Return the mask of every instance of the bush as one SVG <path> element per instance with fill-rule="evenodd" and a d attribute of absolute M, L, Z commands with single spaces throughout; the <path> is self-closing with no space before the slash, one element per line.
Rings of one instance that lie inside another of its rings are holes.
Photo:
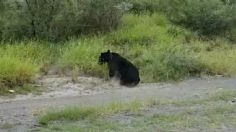
<path fill-rule="evenodd" d="M 186 2 L 181 6 L 184 6 L 180 9 L 182 9 L 179 14 L 173 14 L 177 16 L 172 20 L 193 30 L 197 31 L 202 35 L 212 36 L 213 35 L 223 35 L 231 30 L 233 26 L 236 26 L 235 24 L 236 16 L 235 18 L 236 12 L 236 10 L 232 6 L 224 4 L 222 1 L 218 0 L 186 0 Z"/>
<path fill-rule="evenodd" d="M 231 5 L 236 4 L 236 0 L 221 0 L 226 4 Z"/>
<path fill-rule="evenodd" d="M 56 0 L 49 0 L 45 1 L 41 0 L 31 0 L 15 1 L 7 0 L 8 6 L 9 5 L 5 12 L 1 14 L 4 18 L 0 18 L 0 23 L 4 23 L 2 27 L 0 25 L 0 34 L 2 39 L 11 40 L 11 39 L 15 40 L 27 38 L 35 38 L 54 41 L 65 40 L 72 36 L 77 36 L 84 33 L 88 33 L 105 32 L 117 27 L 121 18 L 122 10 L 117 8 L 116 6 L 118 3 L 111 0 L 86 0 L 88 1 L 80 0 L 64 0 L 60 1 Z"/>
<path fill-rule="evenodd" d="M 122 9 L 117 7 L 119 3 L 119 1 L 107 0 L 89 0 L 89 1 L 85 7 L 84 8 L 80 22 L 81 22 L 82 28 L 81 27 L 82 32 L 98 32 L 96 31 L 103 32 L 110 31 L 110 30 L 115 28 L 119 25 L 122 15 Z"/>
<path fill-rule="evenodd" d="M 132 1 L 128 1 L 126 2 L 131 4 L 129 11 L 135 14 L 139 14 L 146 13 L 152 14 L 156 11 L 158 6 L 157 4 L 158 0 L 130 0 Z"/>
<path fill-rule="evenodd" d="M 184 26 L 198 32 L 201 35 L 207 36 L 224 35 L 224 36 L 228 35 L 232 28 L 236 26 L 236 7 L 235 0 L 179 0 L 132 0 L 128 2 L 131 3 L 132 7 L 129 11 L 135 14 L 147 13 L 147 12 L 152 14 L 155 12 L 162 12 L 167 15 L 169 19 L 173 22 Z"/>
<path fill-rule="evenodd" d="M 156 12 L 163 12 L 169 16 L 169 14 L 171 14 L 178 13 L 182 6 L 181 6 L 184 2 L 185 4 L 185 0 L 128 0 L 130 1 L 126 1 L 126 5 L 131 5 L 129 6 L 128 6 L 129 12 L 130 12 L 134 14 L 144 14 L 146 13 L 151 15 Z"/>

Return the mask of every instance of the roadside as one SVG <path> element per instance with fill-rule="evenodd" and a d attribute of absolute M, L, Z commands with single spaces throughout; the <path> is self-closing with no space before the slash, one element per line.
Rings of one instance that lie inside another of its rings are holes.
<path fill-rule="evenodd" d="M 197 99 L 207 97 L 210 93 L 215 92 L 218 90 L 227 89 L 236 89 L 236 78 L 225 78 L 203 79 L 192 79 L 184 81 L 177 83 L 153 83 L 141 84 L 134 88 L 127 88 L 119 86 L 117 82 L 113 81 L 107 81 L 95 78 L 89 78 L 85 77 L 77 80 L 81 80 L 81 82 L 76 83 L 68 82 L 69 79 L 53 77 L 49 78 L 44 78 L 49 82 L 40 82 L 44 85 L 54 85 L 48 88 L 52 90 L 41 95 L 33 96 L 34 95 L 19 96 L 13 99 L 5 99 L 1 98 L 0 103 L 0 131 L 23 132 L 29 129 L 38 125 L 37 119 L 37 115 L 41 114 L 47 110 L 51 108 L 62 108 L 66 106 L 75 106 L 94 105 L 105 104 L 113 102 L 125 102 L 136 99 L 143 100 L 152 98 L 163 99 L 180 100 Z"/>

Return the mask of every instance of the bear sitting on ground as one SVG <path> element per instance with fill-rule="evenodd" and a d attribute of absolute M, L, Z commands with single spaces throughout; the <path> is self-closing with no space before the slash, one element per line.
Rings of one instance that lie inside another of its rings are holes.
<path fill-rule="evenodd" d="M 100 57 L 99 58 L 99 64 L 102 64 L 107 63 L 109 68 L 109 76 L 112 77 L 117 77 L 120 79 L 120 83 L 121 85 L 130 86 L 134 86 L 138 84 L 140 80 L 139 76 L 139 72 L 137 68 L 130 62 L 126 59 L 119 55 L 118 53 L 110 52 L 110 50 L 109 50 L 106 52 L 101 53 Z"/>

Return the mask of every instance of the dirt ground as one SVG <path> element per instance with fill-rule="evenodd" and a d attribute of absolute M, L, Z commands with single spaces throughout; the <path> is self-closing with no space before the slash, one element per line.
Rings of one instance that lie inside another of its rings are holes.
<path fill-rule="evenodd" d="M 43 76 L 36 84 L 47 88 L 47 91 L 46 91 L 40 95 L 34 95 L 30 94 L 26 95 L 19 95 L 13 98 L 5 97 L 0 97 L 0 132 L 24 132 L 29 130 L 33 128 L 38 126 L 37 117 L 45 111 L 51 108 L 62 108 L 66 106 L 79 106 L 104 104 L 112 102 L 123 102 L 132 100 L 136 99 L 143 100 L 153 98 L 163 99 L 184 100 L 195 98 L 201 98 L 205 97 L 209 94 L 218 90 L 227 89 L 232 89 L 236 90 L 236 78 L 225 78 L 219 77 L 199 79 L 191 79 L 179 82 L 167 83 L 142 83 L 137 86 L 133 88 L 129 88 L 118 85 L 120 84 L 115 80 L 111 80 L 109 81 L 97 78 L 87 77 L 79 77 L 75 83 L 71 82 L 71 77 L 60 77 L 50 75 L 52 76 Z"/>

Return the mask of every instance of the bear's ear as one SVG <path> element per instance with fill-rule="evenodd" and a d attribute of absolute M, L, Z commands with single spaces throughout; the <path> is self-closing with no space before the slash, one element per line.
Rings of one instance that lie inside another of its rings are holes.
<path fill-rule="evenodd" d="M 110 50 L 108 50 L 107 53 L 110 53 Z"/>

